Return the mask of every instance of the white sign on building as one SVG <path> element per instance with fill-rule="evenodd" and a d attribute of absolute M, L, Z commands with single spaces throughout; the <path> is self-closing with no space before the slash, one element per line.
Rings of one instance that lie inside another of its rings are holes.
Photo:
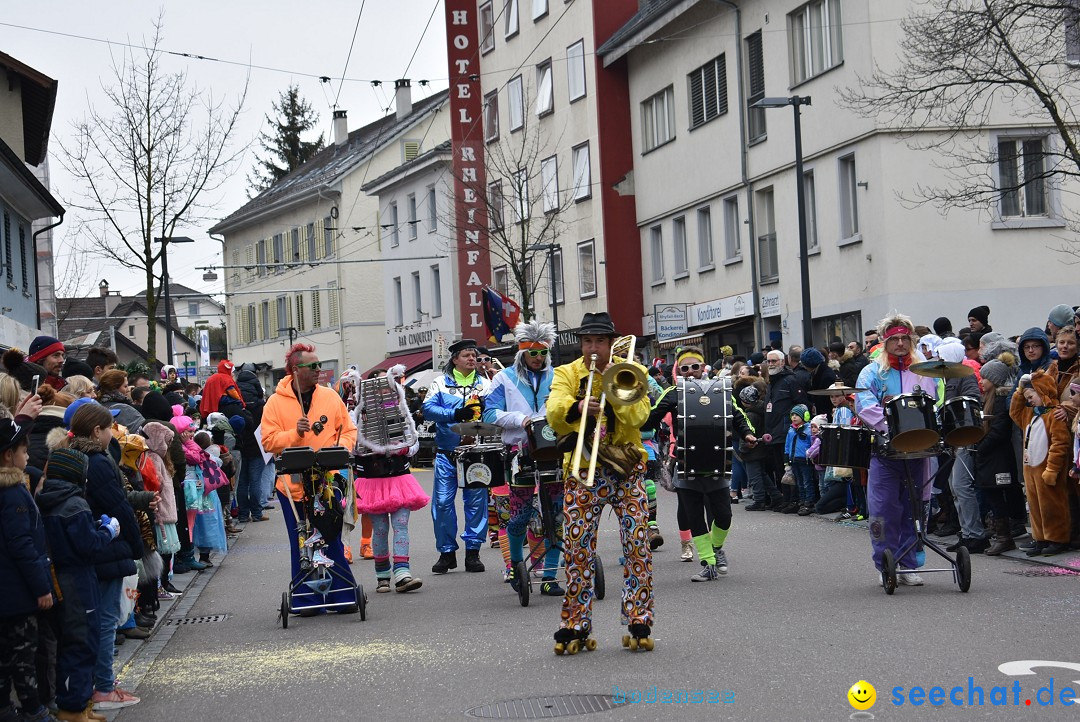
<path fill-rule="evenodd" d="M 780 292 L 779 291 L 760 295 L 760 315 L 764 318 L 777 316 L 781 314 Z"/>
<path fill-rule="evenodd" d="M 665 341 L 683 336 L 688 333 L 688 325 L 687 304 L 656 304 L 654 308 L 654 324 L 657 341 Z"/>
<path fill-rule="evenodd" d="M 755 311 L 753 297 L 748 294 L 738 294 L 694 305 L 689 307 L 689 327 L 711 324 L 737 318 L 753 315 Z"/>
<path fill-rule="evenodd" d="M 441 369 L 450 359 L 450 353 L 448 349 L 450 342 L 442 332 L 434 332 L 431 338 L 432 360 L 432 369 Z"/>

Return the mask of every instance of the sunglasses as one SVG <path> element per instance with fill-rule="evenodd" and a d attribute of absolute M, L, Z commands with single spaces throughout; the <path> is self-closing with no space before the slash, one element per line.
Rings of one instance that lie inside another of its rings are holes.
<path fill-rule="evenodd" d="M 684 373 L 691 371 L 695 371 L 699 370 L 702 366 L 701 364 L 695 363 L 696 364 L 682 365 L 679 367 L 680 371 Z"/>
<path fill-rule="evenodd" d="M 531 349 L 527 350 L 528 355 L 532 357 L 538 357 L 536 356 L 546 357 L 549 353 L 549 349 Z"/>
<path fill-rule="evenodd" d="M 308 368 L 314 370 L 321 370 L 321 362 L 317 361 L 316 362 L 302 363 L 295 364 L 296 367 L 301 368 Z"/>
<path fill-rule="evenodd" d="M 481 363 L 488 363 L 492 360 L 490 356 L 481 356 L 477 358 L 477 361 Z"/>

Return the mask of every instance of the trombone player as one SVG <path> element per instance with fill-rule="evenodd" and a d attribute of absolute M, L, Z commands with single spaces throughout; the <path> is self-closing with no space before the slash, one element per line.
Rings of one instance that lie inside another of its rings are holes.
<path fill-rule="evenodd" d="M 586 313 L 577 332 L 583 356 L 555 369 L 546 411 L 548 422 L 565 444 L 576 444 L 573 454 L 564 453 L 564 548 L 567 583 L 562 607 L 560 628 L 555 634 L 555 654 L 595 648 L 596 640 L 589 639 L 594 591 L 594 565 L 597 528 L 604 505 L 609 504 L 619 518 L 626 574 L 622 600 L 622 620 L 630 634 L 623 637 L 623 647 L 652 650 L 651 628 L 653 623 L 652 561 L 647 532 L 647 503 L 644 483 L 646 455 L 639 430 L 650 414 L 645 367 L 612 354 L 616 331 L 608 313 Z M 630 336 L 627 357 L 633 358 L 634 337 Z"/>

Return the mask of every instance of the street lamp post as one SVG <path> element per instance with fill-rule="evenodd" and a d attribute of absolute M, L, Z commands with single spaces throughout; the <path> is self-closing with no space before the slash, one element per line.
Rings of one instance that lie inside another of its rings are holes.
<path fill-rule="evenodd" d="M 795 156 L 796 168 L 796 187 L 799 239 L 800 266 L 802 305 L 803 347 L 810 347 L 813 343 L 813 336 L 808 256 L 808 243 L 806 222 L 803 168 L 803 157 L 801 131 L 801 115 L 800 106 L 811 106 L 811 97 L 794 95 L 789 97 L 766 97 L 754 103 L 752 107 L 769 108 L 792 106 L 794 113 Z"/>
<path fill-rule="evenodd" d="M 558 303 L 556 282 L 554 272 L 554 258 L 556 251 L 561 248 L 558 244 L 552 243 L 546 244 L 534 244 L 529 246 L 528 250 L 533 251 L 544 251 L 547 255 L 547 262 L 549 270 L 551 306 L 556 333 L 555 345 L 552 350 L 552 361 L 553 365 L 560 365 L 560 352 L 558 318 L 557 311 Z"/>
<path fill-rule="evenodd" d="M 167 359 L 168 365 L 173 365 L 173 345 L 171 300 L 169 287 L 168 258 L 167 248 L 169 243 L 195 243 L 194 239 L 182 236 L 156 237 L 154 241 L 162 244 L 162 266 L 163 270 L 162 279 L 166 309 L 166 339 Z"/>

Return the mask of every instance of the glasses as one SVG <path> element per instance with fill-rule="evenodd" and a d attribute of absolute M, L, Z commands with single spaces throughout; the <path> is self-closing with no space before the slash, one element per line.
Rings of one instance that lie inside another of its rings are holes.
<path fill-rule="evenodd" d="M 316 362 L 302 363 L 294 364 L 298 368 L 308 368 L 314 370 L 321 370 L 321 361 L 314 361 Z"/>
<path fill-rule="evenodd" d="M 774 363 L 782 363 L 784 359 L 767 359 L 767 363 L 773 364 Z"/>
<path fill-rule="evenodd" d="M 702 366 L 701 364 L 695 363 L 696 364 L 682 365 L 679 367 L 680 371 L 684 373 L 691 371 L 695 371 L 699 370 Z"/>
<path fill-rule="evenodd" d="M 546 357 L 549 353 L 549 349 L 531 349 L 527 351 L 528 355 L 532 357 L 538 357 L 536 356 Z"/>

